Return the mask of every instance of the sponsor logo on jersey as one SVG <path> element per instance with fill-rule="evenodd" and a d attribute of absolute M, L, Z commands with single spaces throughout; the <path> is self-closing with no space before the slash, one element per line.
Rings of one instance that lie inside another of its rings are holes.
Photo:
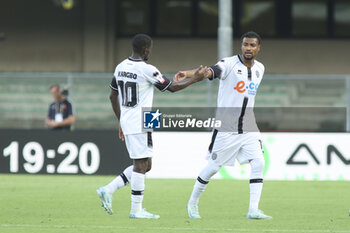
<path fill-rule="evenodd" d="M 143 128 L 146 129 L 159 129 L 161 126 L 161 114 L 163 114 L 159 112 L 159 109 L 156 110 L 158 111 L 144 111 L 143 114 Z"/>
<path fill-rule="evenodd" d="M 153 76 L 156 77 L 156 78 L 162 85 L 165 81 L 165 79 L 158 73 L 160 72 L 157 72 L 153 73 Z"/>
<path fill-rule="evenodd" d="M 162 84 L 166 81 L 165 80 L 162 76 L 159 75 L 156 77 L 158 81 Z"/>
<path fill-rule="evenodd" d="M 258 83 L 250 82 L 246 85 L 247 84 L 243 81 L 239 81 L 234 88 L 236 90 L 240 93 L 245 93 L 247 91 L 249 95 L 256 95 L 257 90 L 259 85 Z"/>

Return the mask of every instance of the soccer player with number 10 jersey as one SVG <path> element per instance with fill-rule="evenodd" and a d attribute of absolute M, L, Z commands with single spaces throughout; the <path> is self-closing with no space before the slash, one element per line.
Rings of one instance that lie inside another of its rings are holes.
<path fill-rule="evenodd" d="M 181 90 L 192 84 L 202 80 L 208 76 L 209 69 L 205 67 L 199 67 L 193 74 L 193 78 L 184 80 L 177 82 L 173 82 L 168 79 L 155 67 L 146 63 L 150 55 L 152 47 L 152 40 L 149 36 L 142 34 L 137 34 L 132 41 L 132 55 L 123 61 L 116 67 L 113 80 L 110 85 L 111 90 L 110 99 L 114 112 L 119 121 L 119 138 L 125 141 L 128 152 L 130 157 L 133 161 L 133 165 L 128 167 L 118 176 L 107 185 L 97 189 L 97 193 L 102 203 L 102 207 L 110 214 L 112 214 L 112 193 L 130 183 L 131 185 L 131 205 L 130 218 L 137 218 L 156 219 L 161 216 L 148 212 L 142 207 L 145 185 L 145 173 L 151 170 L 153 153 L 152 146 L 152 137 L 151 132 L 143 132 L 141 123 L 142 115 L 142 108 L 147 107 L 152 107 L 153 97 L 153 85 L 161 91 L 167 90 L 173 92 Z"/>

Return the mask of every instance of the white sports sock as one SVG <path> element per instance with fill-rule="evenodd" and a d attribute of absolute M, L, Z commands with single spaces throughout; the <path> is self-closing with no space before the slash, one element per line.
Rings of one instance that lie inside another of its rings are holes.
<path fill-rule="evenodd" d="M 262 179 L 261 180 L 260 178 L 261 182 L 257 183 L 250 183 L 249 187 L 250 189 L 250 197 L 249 208 L 249 212 L 253 212 L 257 210 L 258 210 L 260 198 L 261 196 L 263 186 Z M 255 180 L 259 180 L 260 179 L 255 179 Z M 252 182 L 252 180 L 250 181 Z"/>
<path fill-rule="evenodd" d="M 199 199 L 201 195 L 204 191 L 205 190 L 207 185 L 209 182 L 210 181 L 205 181 L 203 180 L 198 176 L 197 180 L 194 185 L 194 186 L 190 199 L 188 203 L 190 204 L 194 204 L 198 205 Z M 200 180 L 202 181 L 199 181 Z"/>
<path fill-rule="evenodd" d="M 128 167 L 123 171 L 123 172 L 130 183 L 131 179 L 131 178 L 133 170 L 133 165 L 132 165 Z"/>
<path fill-rule="evenodd" d="M 131 177 L 133 169 L 133 166 L 129 166 L 118 176 L 108 184 L 105 187 L 109 193 L 113 194 L 115 191 L 125 186 L 131 181 Z"/>
<path fill-rule="evenodd" d="M 217 173 L 217 172 L 220 168 L 221 167 L 213 163 L 208 163 L 206 167 L 201 171 L 198 177 L 196 182 L 195 182 L 194 186 L 189 202 L 189 204 L 194 204 L 198 205 L 199 199 L 201 195 L 205 189 L 210 179 L 213 175 Z"/>
<path fill-rule="evenodd" d="M 132 192 L 131 197 L 131 212 L 133 212 L 134 213 L 139 211 L 142 210 L 142 203 L 144 194 L 145 184 L 145 175 L 140 173 L 134 172 L 132 172 L 131 181 L 131 188 Z"/>
<path fill-rule="evenodd" d="M 264 163 L 265 163 L 263 159 L 254 159 L 249 163 L 251 164 L 251 168 L 250 185 L 249 184 L 250 190 L 250 197 L 249 208 L 249 212 L 252 212 L 258 210 L 263 186 L 263 178 L 262 180 L 263 175 Z"/>

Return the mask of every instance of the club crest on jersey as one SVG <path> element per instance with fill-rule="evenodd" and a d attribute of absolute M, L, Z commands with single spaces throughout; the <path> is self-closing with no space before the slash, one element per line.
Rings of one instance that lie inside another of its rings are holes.
<path fill-rule="evenodd" d="M 256 77 L 259 78 L 260 76 L 260 74 L 258 70 L 256 72 Z"/>
<path fill-rule="evenodd" d="M 237 72 L 237 74 L 242 75 L 242 70 L 238 69 Z"/>
<path fill-rule="evenodd" d="M 159 129 L 161 126 L 161 114 L 163 114 L 159 112 L 159 109 L 156 110 L 158 111 L 144 111 L 143 114 L 143 128 L 146 129 Z"/>
<path fill-rule="evenodd" d="M 247 91 L 249 95 L 256 95 L 257 90 L 259 85 L 258 83 L 250 82 L 247 84 L 243 81 L 239 81 L 234 88 L 234 90 L 238 91 L 240 93 L 245 93 Z"/>
<path fill-rule="evenodd" d="M 157 80 L 162 84 L 166 81 L 165 80 L 159 73 L 160 72 L 154 72 L 153 74 L 154 78 L 155 76 Z"/>

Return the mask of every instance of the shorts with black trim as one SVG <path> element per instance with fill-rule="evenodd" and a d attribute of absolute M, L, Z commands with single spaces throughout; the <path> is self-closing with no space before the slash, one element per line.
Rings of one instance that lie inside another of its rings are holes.
<path fill-rule="evenodd" d="M 153 157 L 153 150 L 152 135 L 151 131 L 146 133 L 125 135 L 125 141 L 128 152 L 131 159 L 138 159 L 149 158 Z"/>
<path fill-rule="evenodd" d="M 229 132 L 216 132 L 216 134 L 214 130 L 211 144 L 207 156 L 207 160 L 221 166 L 223 165 L 234 166 L 236 158 L 240 164 L 244 164 L 249 162 L 249 160 L 260 158 L 264 159 L 264 153 L 262 145 L 261 137 L 259 132 L 251 132 L 240 134 Z"/>

